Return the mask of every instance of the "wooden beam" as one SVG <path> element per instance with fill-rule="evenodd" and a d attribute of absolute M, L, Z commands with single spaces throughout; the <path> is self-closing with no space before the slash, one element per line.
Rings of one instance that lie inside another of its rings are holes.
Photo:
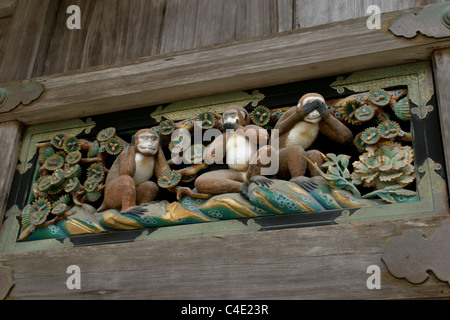
<path fill-rule="evenodd" d="M 0 264 L 12 268 L 16 285 L 10 293 L 9 299 L 143 299 L 148 300 L 168 299 L 172 300 L 185 299 L 290 299 L 397 299 L 450 298 L 448 283 L 440 281 L 433 276 L 423 284 L 415 285 L 403 279 L 397 279 L 390 274 L 381 259 L 389 240 L 409 229 L 418 229 L 427 234 L 442 223 L 442 218 L 433 217 L 411 220 L 384 222 L 360 225 L 343 225 L 213 236 L 158 241 L 158 240 L 121 244 L 0 255 Z M 66 272 L 70 265 L 79 265 L 81 273 L 81 290 L 69 290 L 66 285 L 69 276 Z M 374 264 L 381 269 L 381 289 L 370 291 L 366 284 L 369 276 L 366 269 Z M 35 267 L 49 264 L 52 269 Z"/>
<path fill-rule="evenodd" d="M 438 50 L 433 53 L 433 60 L 435 79 L 436 92 L 437 96 L 440 115 L 441 127 L 445 158 L 446 162 L 447 180 L 450 181 L 450 129 L 449 125 L 450 121 L 450 93 L 449 89 L 450 77 L 450 48 L 445 48 L 447 49 Z"/>
<path fill-rule="evenodd" d="M 23 128 L 19 122 L 15 121 L 0 123 L 0 145 L 2 146 L 2 150 L 0 153 L 0 227 L 2 224 L 6 207 L 6 204 L 10 190 L 14 175 L 22 140 Z"/>
<path fill-rule="evenodd" d="M 432 52 L 436 49 L 450 46 L 450 39 L 438 39 L 428 38 L 420 35 L 410 40 L 397 37 L 388 31 L 391 22 L 403 12 L 382 14 L 382 30 L 368 30 L 365 18 L 331 24 L 324 26 L 300 30 L 189 51 L 145 58 L 109 66 L 96 67 L 86 70 L 36 79 L 45 85 L 46 91 L 41 98 L 30 106 L 20 107 L 14 111 L 0 116 L 0 121 L 18 120 L 26 124 L 34 124 L 95 115 L 178 101 L 191 98 L 253 88 L 342 74 L 375 68 L 431 59 Z"/>

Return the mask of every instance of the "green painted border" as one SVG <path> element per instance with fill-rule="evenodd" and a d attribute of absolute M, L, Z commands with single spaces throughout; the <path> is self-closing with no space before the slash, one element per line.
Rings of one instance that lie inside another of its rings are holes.
<path fill-rule="evenodd" d="M 407 85 L 410 92 L 410 99 L 418 106 L 413 112 L 421 119 L 426 119 L 427 115 L 433 110 L 428 104 L 434 93 L 432 70 L 430 61 L 353 73 L 347 77 L 338 77 L 331 87 L 341 94 L 346 89 L 356 92 L 362 92 L 378 87 L 385 87 L 401 85 Z M 335 220 L 339 224 L 352 223 L 366 223 L 372 221 L 399 219 L 432 215 L 436 215 L 436 210 L 448 208 L 446 181 L 434 171 L 440 170 L 441 165 L 428 158 L 417 170 L 424 175 L 418 181 L 418 190 L 421 200 L 413 203 L 388 205 L 381 207 L 374 207 L 358 209 L 351 214 L 349 210 L 343 210 L 340 217 Z M 260 231 L 261 227 L 254 220 L 250 220 L 245 224 L 237 220 L 226 221 L 189 225 L 175 226 L 159 228 L 151 232 L 144 230 L 134 241 L 141 241 L 175 239 L 190 237 L 215 236 L 219 235 Z M 250 94 L 243 92 L 238 92 L 183 101 L 172 104 L 165 108 L 159 108 L 149 116 L 158 119 L 164 117 L 179 120 L 198 114 L 207 104 L 214 103 L 219 113 L 225 104 L 234 103 L 241 105 L 251 103 L 255 106 L 260 101 L 264 99 L 264 95 L 255 90 Z M 85 122 L 79 119 L 44 125 L 34 126 L 27 129 L 23 142 L 18 170 L 22 173 L 27 171 L 32 165 L 28 163 L 36 152 L 35 142 L 47 141 L 57 132 L 76 135 L 84 131 L 88 133 L 95 127 L 95 123 L 90 119 Z M 44 240 L 20 243 L 16 242 L 20 227 L 18 218 L 21 213 L 18 207 L 14 207 L 5 214 L 7 218 L 0 230 L 0 253 L 25 252 L 54 249 L 70 248 L 74 246 L 69 237 L 62 242 L 57 240 Z"/>

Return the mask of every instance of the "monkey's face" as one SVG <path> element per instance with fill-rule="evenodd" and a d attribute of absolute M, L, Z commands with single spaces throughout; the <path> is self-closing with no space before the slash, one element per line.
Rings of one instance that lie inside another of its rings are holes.
<path fill-rule="evenodd" d="M 136 144 L 136 148 L 139 152 L 145 156 L 149 157 L 151 156 L 155 156 L 159 150 L 160 140 L 159 136 L 157 134 L 145 133 L 141 133 L 137 135 Z"/>
<path fill-rule="evenodd" d="M 300 108 L 308 104 L 316 102 L 325 103 L 325 99 L 321 96 L 317 94 L 307 94 L 300 100 L 298 106 L 296 107 Z M 321 115 L 317 109 L 315 109 L 309 113 L 304 119 L 304 121 L 313 124 L 319 123 L 322 119 Z"/>
<path fill-rule="evenodd" d="M 240 126 L 241 124 L 238 111 L 234 110 L 224 112 L 222 120 L 223 122 L 223 127 L 225 130 L 230 129 L 234 129 Z"/>
<path fill-rule="evenodd" d="M 314 124 L 319 123 L 322 119 L 320 113 L 316 110 L 314 110 L 304 118 L 304 122 L 305 121 L 309 123 Z"/>

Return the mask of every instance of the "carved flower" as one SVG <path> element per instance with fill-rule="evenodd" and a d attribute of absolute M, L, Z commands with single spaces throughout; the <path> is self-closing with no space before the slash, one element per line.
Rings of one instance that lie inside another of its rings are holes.
<path fill-rule="evenodd" d="M 158 180 L 158 184 L 161 188 L 168 189 L 172 188 L 178 185 L 178 184 L 181 180 L 182 177 L 180 173 L 176 171 L 172 171 L 168 173 L 161 176 Z"/>
<path fill-rule="evenodd" d="M 205 112 L 201 114 L 196 118 L 196 121 L 198 121 L 201 123 L 201 127 L 204 129 L 210 129 L 214 127 L 216 120 L 216 118 L 214 114 L 210 112 Z"/>
<path fill-rule="evenodd" d="M 80 144 L 79 140 L 75 137 L 66 137 L 63 144 L 64 149 L 67 153 L 76 152 L 74 151 L 79 151 L 81 147 Z"/>
<path fill-rule="evenodd" d="M 162 135 L 169 135 L 173 133 L 176 128 L 176 124 L 171 120 L 165 120 L 160 123 L 160 130 Z"/>
<path fill-rule="evenodd" d="M 353 95 L 339 102 L 335 105 L 334 114 L 336 118 L 345 120 L 348 124 L 356 125 L 360 124 L 364 121 L 359 120 L 356 116 L 358 110 L 361 112 L 362 109 L 360 109 L 362 106 L 360 102 Z"/>
<path fill-rule="evenodd" d="M 369 92 L 369 98 L 371 103 L 377 106 L 383 107 L 388 105 L 390 103 L 391 99 L 391 95 L 386 91 L 382 89 L 374 89 Z"/>
<path fill-rule="evenodd" d="M 45 169 L 52 171 L 62 168 L 64 164 L 65 160 L 65 158 L 58 154 L 54 154 L 54 155 L 50 157 L 45 161 L 44 165 Z"/>
<path fill-rule="evenodd" d="M 118 138 L 110 138 L 105 144 L 105 148 L 107 153 L 111 155 L 116 155 L 120 154 L 123 149 L 123 146 L 121 142 Z"/>
<path fill-rule="evenodd" d="M 268 124 L 271 118 L 271 111 L 266 107 L 262 106 L 258 106 L 251 114 L 251 118 L 254 124 L 262 127 Z"/>
<path fill-rule="evenodd" d="M 114 137 L 115 137 L 116 133 L 116 129 L 114 128 L 106 128 L 99 132 L 97 136 L 97 140 L 101 142 L 104 142 Z"/>
<path fill-rule="evenodd" d="M 374 146 L 367 146 L 367 152 L 360 156 L 360 161 L 353 163 L 355 171 L 352 174 L 353 183 L 356 185 L 364 184 L 365 187 L 375 187 L 379 190 L 390 186 L 397 185 L 400 187 L 404 187 L 416 180 L 414 175 L 415 171 L 412 163 L 414 159 L 412 148 L 395 143 L 391 141 L 386 141 Z"/>
<path fill-rule="evenodd" d="M 30 205 L 25 208 L 22 213 L 22 219 L 21 223 L 23 228 L 26 228 L 30 226 L 34 226 L 34 227 L 42 225 L 46 220 L 51 210 L 52 206 L 49 201 L 44 198 L 39 198 Z"/>
<path fill-rule="evenodd" d="M 88 179 L 93 179 L 98 182 L 100 182 L 103 180 L 104 176 L 104 172 L 102 164 L 98 163 L 93 163 L 88 169 L 87 175 Z"/>
<path fill-rule="evenodd" d="M 66 138 L 67 137 L 63 134 L 56 134 L 51 141 L 51 144 L 58 149 L 63 149 L 64 142 Z"/>
<path fill-rule="evenodd" d="M 80 151 L 75 151 L 68 153 L 68 155 L 66 157 L 66 162 L 70 165 L 74 165 L 78 163 L 82 158 L 82 155 Z"/>

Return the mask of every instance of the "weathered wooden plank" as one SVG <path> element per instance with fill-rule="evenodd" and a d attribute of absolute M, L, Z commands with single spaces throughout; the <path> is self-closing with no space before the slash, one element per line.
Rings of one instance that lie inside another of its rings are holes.
<path fill-rule="evenodd" d="M 372 0 L 332 0 L 296 0 L 296 24 L 297 28 L 304 28 L 342 21 L 369 16 L 367 12 L 368 7 L 372 5 L 377 5 L 381 10 L 384 13 L 412 8 L 446 1 L 444 0 L 410 0 L 394 1 Z"/>
<path fill-rule="evenodd" d="M 346 225 L 260 232 L 158 241 L 148 241 L 124 244 L 45 251 L 30 253 L 0 255 L 0 263 L 12 268 L 16 285 L 10 294 L 11 299 L 209 299 L 379 299 L 450 298 L 449 285 L 433 277 L 423 284 L 415 285 L 391 275 L 380 259 L 389 240 L 408 229 L 417 228 L 427 233 L 442 222 L 442 218 L 427 218 L 408 221 L 392 221 L 388 224 L 380 223 L 357 225 Z M 66 271 L 69 265 L 78 265 L 81 270 L 81 290 L 69 291 L 65 283 L 69 276 Z M 369 290 L 366 285 L 368 277 L 367 268 L 375 264 L 381 268 L 381 290 Z M 42 268 L 36 266 L 51 266 L 51 268 Z"/>
<path fill-rule="evenodd" d="M 260 36 L 278 32 L 292 30 L 292 16 L 293 4 L 292 0 L 186 0 L 182 1 L 176 0 L 167 0 L 167 5 L 161 42 L 160 53 L 167 53 L 196 48 L 214 44 Z"/>
<path fill-rule="evenodd" d="M 408 40 L 394 36 L 387 30 L 392 20 L 399 16 L 401 12 L 383 14 L 382 30 L 375 32 L 367 28 L 365 18 L 305 30 L 301 30 L 227 44 L 208 47 L 202 50 L 195 50 L 140 59 L 111 66 L 104 66 L 67 74 L 44 77 L 37 79 L 45 85 L 46 91 L 43 97 L 29 106 L 19 108 L 7 114 L 0 115 L 0 121 L 18 120 L 26 124 L 33 124 L 88 116 L 177 101 L 207 95 L 229 92 L 342 74 L 357 71 L 430 59 L 432 51 L 438 48 L 450 46 L 450 39 L 437 39 L 422 37 Z M 51 120 L 47 115 L 52 114 Z"/>
<path fill-rule="evenodd" d="M 13 15 L 15 11 L 17 3 L 17 0 L 0 0 L 0 18 L 2 18 L 9 17 Z"/>
<path fill-rule="evenodd" d="M 2 146 L 2 150 L 0 153 L 0 227 L 2 224 L 7 201 L 13 179 L 22 140 L 23 127 L 19 122 L 15 121 L 0 123 L 0 145 Z"/>
<path fill-rule="evenodd" d="M 436 91 L 438 100 L 440 116 L 442 137 L 443 141 L 445 158 L 446 160 L 446 169 L 448 181 L 450 181 L 450 129 L 448 124 L 450 123 L 450 93 L 449 89 L 450 77 L 450 48 L 445 48 L 447 49 L 438 50 L 433 53 L 434 75 L 435 73 Z"/>
<path fill-rule="evenodd" d="M 12 21 L 12 17 L 3 17 L 5 18 L 0 18 L 0 59 L 2 58 L 4 51 L 4 47 L 6 43 L 6 40 L 8 33 L 9 28 Z"/>
<path fill-rule="evenodd" d="M 112 64 L 120 61 L 136 59 L 145 56 L 151 56 L 158 52 L 163 14 L 165 6 L 165 0 L 107 0 L 96 1 L 90 0 L 62 0 L 58 13 L 51 43 L 46 61 L 45 75 L 65 72 L 98 65 Z M 81 30 L 69 30 L 66 26 L 66 21 L 68 17 L 66 10 L 69 5 L 79 5 L 81 13 Z"/>
<path fill-rule="evenodd" d="M 58 6 L 59 1 L 55 0 L 36 1 L 22 0 L 18 0 L 14 16 L 8 31 L 8 35 L 4 47 L 4 51 L 2 59 L 0 63 L 0 83 L 11 81 L 26 79 L 33 77 L 36 66 L 45 55 L 46 49 L 50 38 L 48 34 L 51 30 L 52 24 L 49 20 Z"/>
<path fill-rule="evenodd" d="M 172 1 L 167 1 L 166 6 L 162 32 L 161 35 L 161 42 L 159 50 L 160 53 L 166 53 L 185 50 L 193 48 L 194 44 L 198 5 L 198 0 L 170 0 Z"/>
<path fill-rule="evenodd" d="M 276 32 L 280 32 L 289 31 L 295 29 L 294 13 L 295 1 L 293 0 L 278 0 L 277 3 L 277 15 L 278 27 L 276 31 Z"/>

